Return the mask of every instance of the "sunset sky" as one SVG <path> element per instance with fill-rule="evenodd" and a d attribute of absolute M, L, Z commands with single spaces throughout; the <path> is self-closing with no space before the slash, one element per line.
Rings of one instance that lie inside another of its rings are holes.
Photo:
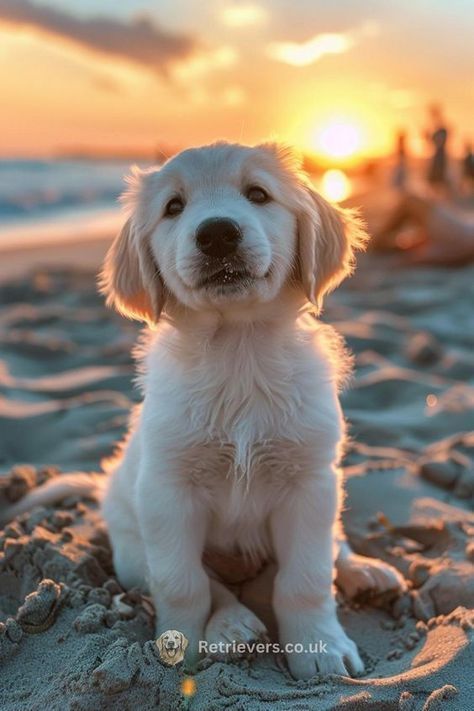
<path fill-rule="evenodd" d="M 249 143 L 270 137 L 290 141 L 307 151 L 341 158 L 383 154 L 391 150 L 397 128 L 408 128 L 412 150 L 422 152 L 427 103 L 442 101 L 449 126 L 456 132 L 453 148 L 473 137 L 474 92 L 472 34 L 474 10 L 473 0 L 401 0 L 391 3 L 378 0 L 341 0 L 332 4 L 321 0 L 263 0 L 235 2 L 224 0 L 46 0 L 0 0 L 0 76 L 3 106 L 0 115 L 0 152 L 4 155 L 44 155 L 79 146 L 95 149 L 152 149 L 155 145 L 178 147 L 225 138 Z"/>

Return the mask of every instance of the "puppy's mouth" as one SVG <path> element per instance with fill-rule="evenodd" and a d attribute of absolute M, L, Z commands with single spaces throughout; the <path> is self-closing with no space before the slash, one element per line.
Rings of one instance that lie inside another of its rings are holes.
<path fill-rule="evenodd" d="M 202 278 L 199 284 L 199 288 L 222 287 L 241 285 L 243 286 L 247 284 L 254 278 L 248 270 L 240 268 L 237 268 L 229 264 L 221 266 L 222 268 L 215 272 Z"/>

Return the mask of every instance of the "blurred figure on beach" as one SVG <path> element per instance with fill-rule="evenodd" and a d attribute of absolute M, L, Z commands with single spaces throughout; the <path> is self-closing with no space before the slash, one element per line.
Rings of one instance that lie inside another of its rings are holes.
<path fill-rule="evenodd" d="M 406 140 L 406 133 L 403 131 L 399 131 L 397 135 L 396 152 L 397 161 L 395 167 L 392 178 L 392 186 L 400 190 L 405 188 L 408 176 L 407 167 Z"/>
<path fill-rule="evenodd" d="M 378 250 L 400 249 L 410 253 L 411 262 L 451 265 L 467 263 L 474 260 L 474 214 L 467 200 L 462 200 L 449 175 L 447 149 L 448 131 L 442 119 L 442 112 L 438 106 L 434 105 L 429 108 L 433 123 L 433 131 L 425 135 L 435 149 L 429 163 L 426 179 L 427 184 L 410 189 L 406 188 L 406 136 L 402 131 L 397 134 L 397 161 L 392 180 L 393 187 L 399 188 L 400 193 L 396 202 L 374 234 L 371 247 Z M 462 161 L 461 186 L 464 195 L 472 196 L 474 187 L 474 157 L 471 144 L 466 142 Z"/>
<path fill-rule="evenodd" d="M 462 161 L 462 188 L 466 194 L 472 196 L 474 193 L 474 154 L 472 148 L 472 144 L 468 142 L 465 144 L 464 155 Z"/>
<path fill-rule="evenodd" d="M 474 216 L 457 205 L 428 194 L 408 192 L 401 196 L 399 202 L 373 237 L 372 242 L 373 248 L 380 251 L 398 249 L 410 254 L 410 262 L 415 263 L 446 265 L 461 265 L 474 261 Z"/>
<path fill-rule="evenodd" d="M 426 133 L 426 137 L 432 146 L 433 152 L 428 168 L 427 179 L 431 186 L 435 188 L 446 186 L 448 177 L 448 163 L 447 152 L 448 130 L 443 119 L 442 109 L 436 104 L 432 104 L 429 109 L 432 126 Z"/>

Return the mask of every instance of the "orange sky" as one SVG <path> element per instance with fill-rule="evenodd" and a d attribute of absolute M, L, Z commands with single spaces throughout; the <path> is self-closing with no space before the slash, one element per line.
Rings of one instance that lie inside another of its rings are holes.
<path fill-rule="evenodd" d="M 26 0 L 0 0 L 0 80 L 2 88 L 2 110 L 0 114 L 0 152 L 5 155 L 42 155 L 80 145 L 99 149 L 151 148 L 156 145 L 183 146 L 224 138 L 248 142 L 274 137 L 320 153 L 341 152 L 339 138 L 356 157 L 386 153 L 392 149 L 394 132 L 399 127 L 408 128 L 412 150 L 423 150 L 422 134 L 427 125 L 426 104 L 442 98 L 448 123 L 457 133 L 454 148 L 470 137 L 474 103 L 469 15 L 474 21 L 474 5 L 458 0 L 447 3 L 400 0 L 394 8 L 382 7 L 376 12 L 363 12 L 364 3 L 348 0 L 344 12 L 307 0 L 290 10 L 290 4 L 279 0 L 258 3 L 187 0 L 157 3 L 124 0 L 120 3 L 83 1 L 80 16 L 73 0 L 53 0 L 49 3 Z M 147 40 L 157 43 L 157 59 L 145 52 Z M 148 19 L 143 26 L 133 24 L 139 12 Z M 99 8 L 106 23 L 103 27 L 94 20 Z M 107 38 L 119 32 L 116 46 Z"/>

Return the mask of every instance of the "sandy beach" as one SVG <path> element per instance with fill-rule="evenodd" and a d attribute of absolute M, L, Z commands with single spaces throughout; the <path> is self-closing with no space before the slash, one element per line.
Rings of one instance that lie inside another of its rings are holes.
<path fill-rule="evenodd" d="M 368 672 L 359 679 L 334 677 L 298 683 L 291 679 L 282 659 L 270 654 L 226 664 L 204 659 L 195 678 L 195 695 L 186 698 L 181 692 L 182 668 L 166 668 L 159 659 L 153 636 L 153 607 L 138 590 L 122 591 L 114 576 L 109 545 L 94 502 L 69 499 L 56 508 L 40 508 L 11 522 L 1 534 L 0 573 L 0 707 L 6 711 L 48 709 L 247 709 L 256 710 L 400 709 L 405 711 L 472 708 L 472 632 L 474 624 L 473 516 L 474 382 L 472 331 L 473 266 L 456 269 L 400 266 L 398 257 L 365 256 L 356 275 L 330 298 L 323 317 L 338 327 L 356 356 L 356 376 L 342 400 L 352 439 L 344 464 L 348 493 L 344 516 L 349 538 L 357 552 L 378 556 L 394 564 L 407 579 L 411 590 L 400 600 L 339 600 L 340 618 L 360 648 Z M 95 288 L 95 268 L 108 243 L 100 240 L 83 245 L 3 253 L 0 293 L 0 447 L 1 493 L 5 503 L 17 500 L 34 485 L 68 470 L 97 471 L 125 430 L 129 409 L 140 397 L 132 382 L 133 368 L 130 352 L 139 328 L 106 310 Z M 240 596 L 272 625 L 268 590 L 256 589 L 250 579 L 240 584 Z"/>
<path fill-rule="evenodd" d="M 69 242 L 60 242 L 48 245 L 36 244 L 20 248 L 16 247 L 11 244 L 0 250 L 0 283 L 10 282 L 12 278 L 20 278 L 32 271 L 40 271 L 44 266 L 45 270 L 70 268 L 74 265 L 79 265 L 79 269 L 91 272 L 97 271 L 97 265 L 101 263 L 111 238 L 98 235 L 91 236 L 85 244 L 77 234 L 77 239 L 72 238 Z"/>

